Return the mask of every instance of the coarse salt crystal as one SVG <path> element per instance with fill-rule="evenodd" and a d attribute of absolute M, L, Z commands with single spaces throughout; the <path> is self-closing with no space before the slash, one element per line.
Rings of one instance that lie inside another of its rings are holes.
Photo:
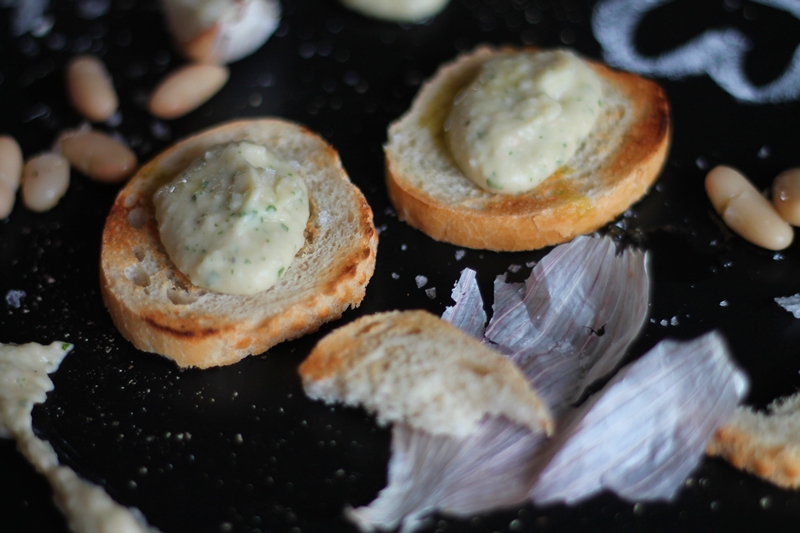
<path fill-rule="evenodd" d="M 791 296 L 783 297 L 777 297 L 773 300 L 786 310 L 791 313 L 792 313 L 795 318 L 800 318 L 800 293 Z"/>

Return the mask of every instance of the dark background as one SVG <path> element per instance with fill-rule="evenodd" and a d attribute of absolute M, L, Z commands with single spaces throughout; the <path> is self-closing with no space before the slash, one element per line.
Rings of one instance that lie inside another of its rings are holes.
<path fill-rule="evenodd" d="M 119 187 L 93 183 L 75 171 L 66 197 L 50 213 L 34 214 L 19 202 L 8 220 L 0 221 L 0 342 L 69 341 L 76 347 L 53 376 L 56 388 L 34 412 L 34 427 L 79 474 L 104 487 L 119 503 L 140 508 L 151 523 L 166 533 L 237 531 L 304 532 L 355 531 L 341 516 L 343 507 L 368 504 L 385 484 L 390 435 L 362 411 L 310 402 L 303 393 L 295 370 L 317 340 L 332 328 L 363 314 L 389 309 L 424 308 L 441 314 L 462 268 L 476 268 L 482 291 L 489 297 L 493 277 L 511 270 L 511 279 L 522 280 L 544 252 L 490 253 L 438 243 L 398 221 L 384 192 L 382 148 L 388 124 L 405 111 L 423 80 L 441 63 L 481 43 L 572 47 L 592 59 L 603 57 L 590 27 L 593 2 L 528 0 L 453 0 L 443 13 L 424 25 L 401 25 L 370 20 L 325 0 L 284 0 L 281 28 L 257 53 L 231 65 L 231 80 L 211 101 L 186 117 L 167 122 L 154 119 L 144 109 L 148 93 L 167 71 L 183 62 L 171 46 L 155 1 L 149 0 L 62 0 L 49 7 L 54 26 L 44 37 L 9 35 L 10 9 L 0 9 L 0 131 L 15 135 L 27 157 L 49 148 L 60 130 L 78 126 L 82 119 L 67 105 L 62 67 L 75 53 L 92 52 L 101 56 L 112 73 L 121 104 L 118 119 L 97 127 L 123 137 L 143 162 L 184 135 L 235 117 L 275 115 L 297 121 L 320 133 L 339 150 L 346 169 L 372 205 L 380 235 L 377 267 L 362 306 L 317 333 L 222 369 L 179 371 L 169 360 L 136 351 L 114 328 L 99 296 L 97 269 L 101 226 Z M 798 102 L 763 105 L 739 103 L 704 76 L 679 80 L 661 80 L 672 105 L 673 146 L 662 175 L 651 193 L 615 223 L 650 252 L 653 287 L 650 320 L 627 359 L 635 359 L 664 337 L 689 338 L 717 327 L 725 333 L 737 361 L 752 378 L 749 402 L 762 407 L 776 397 L 793 393 L 800 384 L 800 323 L 772 300 L 800 292 L 800 244 L 778 254 L 756 248 L 729 233 L 711 211 L 701 183 L 707 170 L 720 163 L 737 166 L 764 190 L 780 170 L 800 165 Z M 631 504 L 606 494 L 575 507 L 521 507 L 462 520 L 433 517 L 426 531 L 704 531 L 797 529 L 800 497 L 732 469 L 722 461 L 705 459 L 674 503 Z M 800 42 L 800 21 L 780 10 L 752 2 L 676 0 L 646 14 L 636 36 L 640 54 L 654 55 L 671 49 L 711 28 L 735 27 L 752 39 L 745 67 L 754 84 L 765 84 L 780 75 Z M 0 532 L 65 531 L 64 521 L 51 504 L 49 489 L 18 454 L 12 441 L 0 441 Z M 4 299 L 10 290 L 25 291 L 19 308 Z M 99 7 L 102 15 L 93 18 L 87 11 Z M 420 289 L 414 278 L 428 278 Z"/>

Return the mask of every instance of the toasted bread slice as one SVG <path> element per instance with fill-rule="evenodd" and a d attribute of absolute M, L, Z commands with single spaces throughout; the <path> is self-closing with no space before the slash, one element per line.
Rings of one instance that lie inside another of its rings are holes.
<path fill-rule="evenodd" d="M 515 195 L 497 195 L 482 190 L 463 175 L 450 153 L 444 127 L 453 101 L 460 89 L 472 81 L 483 63 L 499 54 L 514 53 L 518 50 L 482 47 L 442 67 L 422 88 L 409 111 L 389 128 L 385 149 L 388 193 L 401 219 L 435 239 L 466 247 L 504 251 L 530 250 L 565 242 L 578 235 L 588 233 L 612 220 L 645 194 L 659 173 L 666 157 L 670 136 L 669 108 L 665 95 L 657 84 L 632 74 L 615 71 L 601 64 L 589 62 L 603 80 L 603 113 L 572 159 L 532 191 Z"/>
<path fill-rule="evenodd" d="M 175 360 L 179 366 L 203 368 L 234 363 L 247 355 L 260 353 L 280 342 L 314 331 L 323 323 L 340 317 L 347 308 L 359 306 L 374 269 L 377 241 L 371 210 L 362 194 L 349 180 L 334 149 L 318 136 L 298 125 L 276 119 L 259 119 L 226 123 L 181 141 L 142 167 L 119 194 L 107 219 L 102 238 L 100 274 L 102 296 L 114 322 L 121 333 L 139 349 L 164 355 Z M 155 191 L 215 144 L 248 139 L 300 164 L 308 189 L 311 213 L 306 230 L 306 243 L 278 283 L 269 289 L 251 296 L 241 296 L 218 293 L 195 286 L 175 266 L 166 254 L 160 239 L 152 198 Z"/>
<path fill-rule="evenodd" d="M 795 489 L 800 488 L 800 394 L 777 400 L 771 405 L 767 414 L 757 412 L 748 407 L 739 407 L 732 419 L 726 424 L 719 428 L 707 446 L 707 453 L 712 456 L 720 456 L 737 468 L 751 473 L 782 487 Z"/>
<path fill-rule="evenodd" d="M 311 398 L 362 406 L 377 413 L 380 423 L 404 422 L 433 434 L 444 434 L 462 437 L 474 433 L 485 416 L 502 416 L 535 432 L 551 432 L 553 423 L 547 408 L 512 362 L 450 324 L 425 311 L 395 311 L 366 316 L 336 330 L 320 341 L 299 368 L 306 392 Z"/>

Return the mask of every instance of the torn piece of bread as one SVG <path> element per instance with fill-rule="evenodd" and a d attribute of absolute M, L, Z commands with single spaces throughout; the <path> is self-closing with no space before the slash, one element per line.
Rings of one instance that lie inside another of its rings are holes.
<path fill-rule="evenodd" d="M 658 175 L 666 157 L 670 136 L 669 108 L 665 95 L 657 84 L 632 74 L 616 71 L 598 63 L 588 62 L 602 80 L 603 110 L 591 132 L 568 162 L 533 190 L 513 195 L 500 195 L 485 191 L 465 177 L 451 154 L 445 134 L 445 124 L 454 100 L 461 89 L 470 84 L 485 62 L 500 55 L 514 53 L 520 50 L 481 47 L 444 66 L 422 88 L 409 111 L 389 128 L 386 147 L 386 173 L 389 196 L 400 218 L 437 240 L 471 248 L 510 251 L 528 250 L 565 242 L 578 235 L 591 232 L 612 220 L 645 194 Z"/>
<path fill-rule="evenodd" d="M 280 5 L 277 0 L 161 0 L 170 33 L 176 46 L 184 56 L 199 62 L 228 63 L 238 60 L 254 52 L 274 33 L 280 21 Z"/>
<path fill-rule="evenodd" d="M 433 434 L 445 434 L 461 437 L 474 433 L 485 416 L 502 416 L 535 432 L 551 432 L 552 420 L 547 409 L 512 362 L 450 324 L 425 311 L 395 311 L 363 317 L 333 332 L 320 341 L 299 369 L 306 392 L 311 398 L 362 406 L 376 414 L 380 423 L 404 422 Z"/>
<path fill-rule="evenodd" d="M 276 119 L 234 121 L 205 131 L 181 141 L 141 168 L 118 196 L 107 219 L 102 238 L 100 278 L 103 299 L 118 330 L 139 349 L 173 358 L 180 367 L 209 367 L 233 363 L 250 354 L 258 354 L 283 341 L 314 331 L 323 323 L 340 317 L 347 308 L 359 306 L 374 270 L 377 241 L 372 212 L 361 192 L 351 183 L 335 150 L 317 135 L 296 124 Z M 175 266 L 164 250 L 154 216 L 153 193 L 215 145 L 244 140 L 262 145 L 297 166 L 307 186 L 311 212 L 306 229 L 306 242 L 275 286 L 250 296 L 223 294 L 195 286 Z"/>
<path fill-rule="evenodd" d="M 754 474 L 782 487 L 795 489 L 800 487 L 800 393 L 792 396 L 778 399 L 769 406 L 767 413 L 759 413 L 748 407 L 739 407 L 731 420 L 726 424 L 718 429 L 705 450 L 708 455 L 722 457 L 737 468 Z"/>

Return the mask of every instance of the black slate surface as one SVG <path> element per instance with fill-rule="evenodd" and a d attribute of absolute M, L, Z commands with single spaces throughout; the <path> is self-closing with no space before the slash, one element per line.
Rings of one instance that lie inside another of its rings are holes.
<path fill-rule="evenodd" d="M 362 306 L 317 333 L 222 369 L 180 371 L 166 359 L 137 351 L 115 331 L 99 295 L 97 268 L 102 224 L 119 186 L 96 184 L 74 171 L 68 195 L 50 213 L 33 214 L 19 202 L 11 216 L 0 223 L 0 342 L 67 340 L 77 346 L 54 376 L 55 390 L 34 412 L 35 429 L 53 444 L 63 462 L 104 488 L 122 504 L 138 507 L 163 532 L 316 532 L 355 531 L 340 515 L 345 505 L 366 505 L 385 484 L 390 435 L 361 410 L 315 404 L 303 396 L 296 370 L 315 342 L 331 329 L 364 314 L 389 309 L 424 308 L 441 314 L 462 268 L 475 268 L 484 294 L 490 294 L 493 277 L 510 270 L 521 281 L 544 252 L 502 253 L 468 250 L 434 241 L 397 220 L 385 194 L 382 149 L 387 125 L 406 109 L 423 80 L 441 63 L 481 43 L 573 47 L 590 58 L 603 58 L 591 24 L 594 2 L 527 0 L 453 0 L 443 13 L 423 25 L 400 25 L 370 20 L 325 0 L 285 0 L 281 28 L 257 53 L 231 65 L 231 80 L 211 102 L 175 121 L 158 121 L 145 112 L 146 97 L 160 77 L 183 61 L 171 47 L 156 2 L 140 0 L 62 0 L 48 8 L 55 25 L 44 36 L 12 36 L 8 28 L 13 11 L 0 8 L 0 129 L 17 137 L 27 157 L 48 148 L 60 130 L 83 122 L 68 105 L 63 86 L 63 67 L 72 54 L 90 51 L 103 56 L 122 101 L 118 120 L 98 127 L 123 137 L 144 161 L 184 135 L 232 118 L 276 114 L 318 131 L 337 148 L 353 181 L 365 192 L 381 232 L 377 267 Z M 627 357 L 631 361 L 665 337 L 688 338 L 718 327 L 730 342 L 734 356 L 753 381 L 748 401 L 760 407 L 800 386 L 800 323 L 772 300 L 800 292 L 800 244 L 778 254 L 757 248 L 730 234 L 711 211 L 701 183 L 707 170 L 719 163 L 737 166 L 764 190 L 779 171 L 800 164 L 797 100 L 765 104 L 738 101 L 704 75 L 673 79 L 659 77 L 672 104 L 673 144 L 665 169 L 652 192 L 616 222 L 650 251 L 653 285 L 650 321 Z M 521 507 L 462 520 L 435 516 L 425 531 L 543 531 L 562 532 L 784 530 L 797 525 L 800 497 L 732 469 L 722 461 L 705 459 L 674 503 L 630 504 L 607 493 L 575 507 Z M 649 58 L 673 49 L 711 29 L 734 28 L 751 38 L 743 69 L 754 85 L 765 85 L 784 73 L 800 40 L 800 21 L 776 2 L 678 0 L 661 5 L 629 0 L 630 8 L 646 10 L 634 38 L 638 51 Z M 0 441 L 0 532 L 66 531 L 64 521 L 51 505 L 49 489 L 6 441 Z M 25 292 L 17 308 L 9 291 Z M 85 15 L 92 6 L 102 13 L 94 19 Z M 417 275 L 428 280 L 418 288 Z"/>

